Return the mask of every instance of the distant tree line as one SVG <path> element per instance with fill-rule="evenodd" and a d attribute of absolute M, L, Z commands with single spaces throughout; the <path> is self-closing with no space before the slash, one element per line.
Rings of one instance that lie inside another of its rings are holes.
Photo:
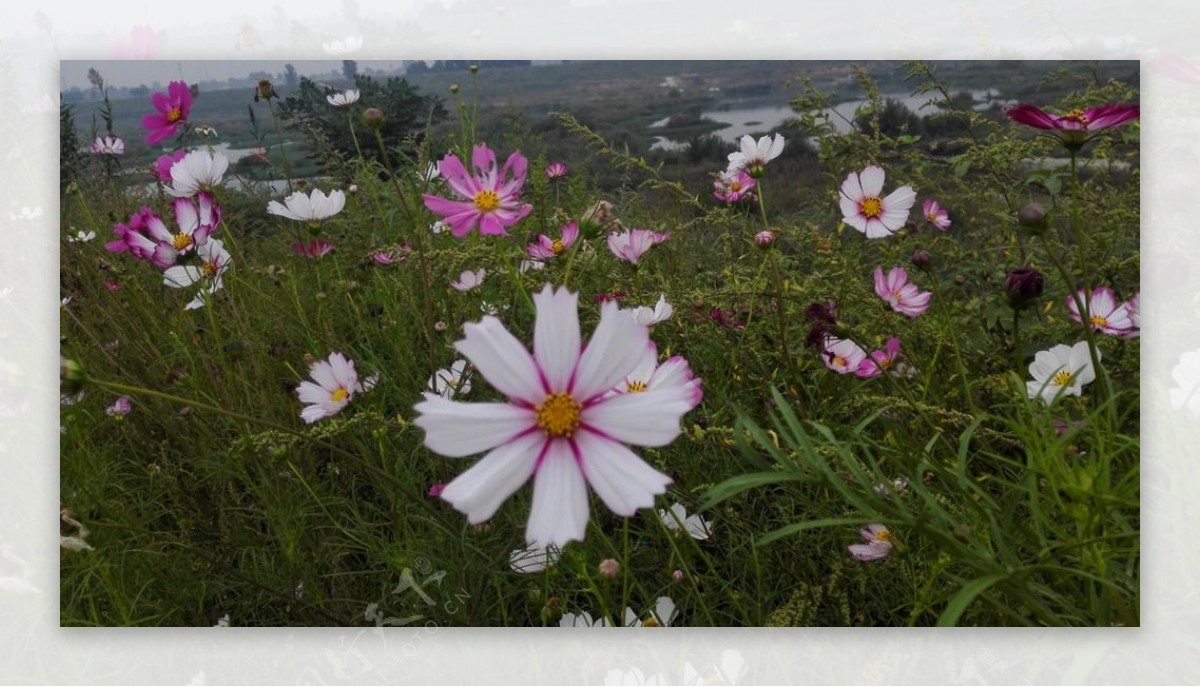
<path fill-rule="evenodd" d="M 527 67 L 532 66 L 532 60 L 439 60 L 430 65 L 423 61 L 405 62 L 406 73 L 412 74 L 438 72 L 456 72 L 467 71 L 471 65 L 477 65 L 482 69 L 518 67 Z"/>

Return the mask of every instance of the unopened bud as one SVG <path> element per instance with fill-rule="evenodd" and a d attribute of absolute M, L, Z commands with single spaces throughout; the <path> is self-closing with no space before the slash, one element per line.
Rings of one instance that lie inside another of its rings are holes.
<path fill-rule="evenodd" d="M 1009 304 L 1015 311 L 1027 307 L 1039 298 L 1044 290 L 1045 276 L 1032 267 L 1024 266 L 1010 271 L 1004 282 L 1003 288 Z"/>
<path fill-rule="evenodd" d="M 257 86 L 257 93 L 258 97 L 268 100 L 278 96 L 270 80 L 264 78 L 259 80 Z"/>
<path fill-rule="evenodd" d="M 1018 213 L 1018 221 L 1020 225 L 1036 232 L 1040 232 L 1048 229 L 1047 210 L 1039 203 L 1030 203 L 1022 208 Z"/>
<path fill-rule="evenodd" d="M 598 566 L 600 575 L 607 579 L 611 579 L 620 574 L 620 564 L 613 559 L 605 559 Z"/>
<path fill-rule="evenodd" d="M 351 194 L 355 194 L 359 192 L 359 187 L 355 184 L 350 184 L 346 190 Z"/>
<path fill-rule="evenodd" d="M 372 107 L 365 110 L 363 114 L 363 122 L 367 127 L 375 129 L 382 127 L 385 118 L 383 113 L 380 109 Z"/>
<path fill-rule="evenodd" d="M 764 230 L 755 234 L 754 239 L 755 243 L 761 248 L 768 248 L 773 244 L 776 238 L 776 234 L 772 231 Z"/>
<path fill-rule="evenodd" d="M 676 569 L 672 574 L 672 579 L 676 582 L 681 582 L 684 578 L 684 574 L 682 570 Z"/>
<path fill-rule="evenodd" d="M 476 74 L 479 70 L 479 66 L 476 64 L 473 64 L 469 65 L 469 70 L 471 74 Z"/>
<path fill-rule="evenodd" d="M 965 275 L 959 274 L 954 277 L 954 282 L 957 286 L 961 286 L 965 285 L 966 281 L 967 281 Z"/>
<path fill-rule="evenodd" d="M 932 263 L 932 256 L 927 250 L 917 250 L 911 257 L 911 263 L 919 269 L 925 269 Z"/>
<path fill-rule="evenodd" d="M 449 85 L 448 89 L 451 94 L 456 94 L 460 91 L 460 87 L 457 83 Z"/>
<path fill-rule="evenodd" d="M 71 359 L 60 356 L 60 393 L 67 395 L 73 395 L 81 391 L 87 380 L 87 375 L 82 365 Z"/>

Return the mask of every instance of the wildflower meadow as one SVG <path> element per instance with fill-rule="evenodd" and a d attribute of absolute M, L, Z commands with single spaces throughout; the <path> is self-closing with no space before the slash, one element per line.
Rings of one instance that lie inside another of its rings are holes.
<path fill-rule="evenodd" d="M 61 624 L 97 626 L 654 627 L 673 626 L 1137 626 L 1139 622 L 1139 123 L 1137 66 L 1003 63 L 1004 86 L 976 100 L 958 84 L 981 65 L 905 63 L 809 66 L 798 62 L 760 88 L 700 63 L 620 105 L 569 90 L 523 110 L 518 101 L 535 80 L 643 66 L 466 64 L 409 70 L 411 79 L 358 73 L 349 59 L 341 76 L 261 75 L 253 87 L 218 92 L 172 76 L 189 70 L 163 64 L 164 85 L 114 96 L 102 70 L 93 70 L 91 100 L 62 106 L 61 199 Z M 725 138 L 701 110 L 719 92 L 753 96 L 757 88 L 784 103 L 786 119 Z M 898 89 L 922 106 L 911 110 L 889 93 Z M 646 145 L 649 131 L 679 146 Z"/>

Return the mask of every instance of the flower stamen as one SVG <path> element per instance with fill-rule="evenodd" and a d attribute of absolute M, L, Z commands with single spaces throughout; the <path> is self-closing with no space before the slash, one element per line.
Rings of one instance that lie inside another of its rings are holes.
<path fill-rule="evenodd" d="M 344 388 L 339 387 L 331 393 L 331 401 L 336 403 L 347 399 L 349 392 Z"/>
<path fill-rule="evenodd" d="M 645 382 L 641 381 L 631 381 L 627 383 L 627 392 L 632 393 L 642 392 L 646 390 L 647 386 Z"/>
<path fill-rule="evenodd" d="M 1063 387 L 1067 386 L 1070 382 L 1072 375 L 1065 370 L 1061 370 L 1054 375 L 1052 379 L 1053 382 L 1056 386 Z"/>
<path fill-rule="evenodd" d="M 178 107 L 171 107 L 166 115 L 166 121 L 170 124 L 177 123 L 183 119 L 182 110 Z"/>
<path fill-rule="evenodd" d="M 181 234 L 174 234 L 171 240 L 172 246 L 176 251 L 181 251 L 181 252 L 189 247 L 193 244 L 193 239 L 191 235 L 181 233 Z"/>
<path fill-rule="evenodd" d="M 497 209 L 500 205 L 500 197 L 495 191 L 489 190 L 481 190 L 474 196 L 474 204 L 479 211 L 484 212 L 491 212 Z"/>
<path fill-rule="evenodd" d="M 549 437 L 565 437 L 570 438 L 579 425 L 582 406 L 566 393 L 555 393 L 547 396 L 541 405 L 536 407 L 537 421 L 537 426 L 545 432 Z"/>
<path fill-rule="evenodd" d="M 873 196 L 869 196 L 860 201 L 860 210 L 863 215 L 868 218 L 874 218 L 882 215 L 882 202 L 880 198 Z"/>

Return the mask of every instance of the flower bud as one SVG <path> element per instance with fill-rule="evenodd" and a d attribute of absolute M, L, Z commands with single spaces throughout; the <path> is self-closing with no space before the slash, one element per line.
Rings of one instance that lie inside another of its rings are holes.
<path fill-rule="evenodd" d="M 772 231 L 764 230 L 755 234 L 754 239 L 755 243 L 761 248 L 768 248 L 773 244 L 776 238 L 776 234 Z"/>
<path fill-rule="evenodd" d="M 684 574 L 682 570 L 676 569 L 672 574 L 672 579 L 676 582 L 681 582 L 684 578 Z"/>
<path fill-rule="evenodd" d="M 479 66 L 476 64 L 473 64 L 469 65 L 469 70 L 471 74 L 477 74 L 479 70 Z"/>
<path fill-rule="evenodd" d="M 384 114 L 380 109 L 372 107 L 365 110 L 363 114 L 363 121 L 366 126 L 373 129 L 377 129 L 383 126 L 384 120 Z"/>
<path fill-rule="evenodd" d="M 1023 266 L 1010 271 L 1004 282 L 1003 288 L 1009 304 L 1015 311 L 1027 307 L 1039 298 L 1043 294 L 1045 277 L 1033 267 Z"/>
<path fill-rule="evenodd" d="M 616 577 L 620 572 L 620 564 L 613 559 L 604 559 L 599 565 L 599 574 L 606 579 L 611 579 Z"/>
<path fill-rule="evenodd" d="M 274 88 L 270 80 L 263 78 L 258 81 L 256 99 L 260 98 L 268 100 L 272 98 L 277 97 L 277 93 Z"/>
<path fill-rule="evenodd" d="M 954 282 L 957 286 L 961 286 L 965 285 L 966 281 L 966 276 L 959 274 L 954 277 Z"/>
<path fill-rule="evenodd" d="M 461 88 L 458 84 L 454 83 L 449 86 L 448 89 L 451 94 L 457 94 Z"/>
<path fill-rule="evenodd" d="M 85 371 L 81 364 L 73 360 L 60 356 L 60 393 L 67 395 L 73 395 L 81 391 L 87 380 L 87 376 Z"/>
<path fill-rule="evenodd" d="M 1018 213 L 1018 221 L 1020 225 L 1036 232 L 1042 232 L 1048 228 L 1047 213 L 1046 209 L 1039 203 L 1030 203 L 1023 207 Z"/>
<path fill-rule="evenodd" d="M 910 258 L 912 264 L 920 269 L 925 269 L 932 263 L 932 256 L 927 250 L 918 250 Z"/>
<path fill-rule="evenodd" d="M 358 184 L 350 184 L 346 190 L 351 194 L 357 194 L 359 190 Z"/>

